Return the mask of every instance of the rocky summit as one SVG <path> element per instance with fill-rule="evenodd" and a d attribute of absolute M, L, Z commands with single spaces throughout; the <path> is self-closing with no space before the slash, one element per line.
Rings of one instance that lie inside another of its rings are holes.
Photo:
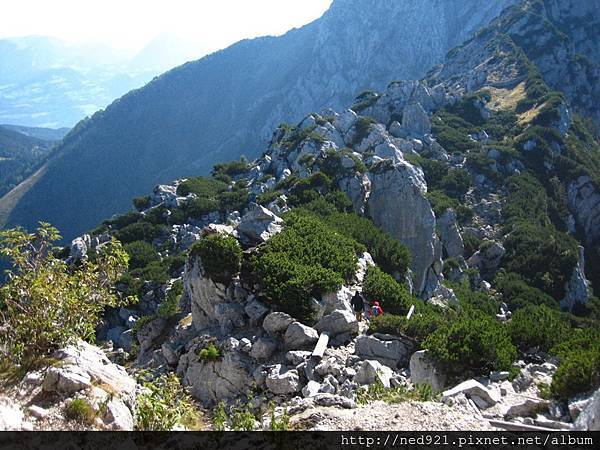
<path fill-rule="evenodd" d="M 95 412 L 88 429 L 332 430 L 598 430 L 600 359 L 599 241 L 600 153 L 592 102 L 564 86 L 547 55 L 566 61 L 580 49 L 593 49 L 593 28 L 598 12 L 578 5 L 568 9 L 554 0 L 526 0 L 496 13 L 493 20 L 452 51 L 419 80 L 392 81 L 357 94 L 353 101 L 317 109 L 295 123 L 276 126 L 260 157 L 215 164 L 210 176 L 180 178 L 134 200 L 135 210 L 107 220 L 56 253 L 54 264 L 71 274 L 100 267 L 109 248 L 121 245 L 129 264 L 114 284 L 116 300 L 103 310 L 94 334 L 101 348 L 78 341 L 47 352 L 61 362 L 42 374 L 32 369 L 0 398 L 0 426 L 6 429 L 48 429 L 68 422 L 65 406 L 83 397 Z M 394 11 L 391 2 L 336 1 L 317 28 L 367 2 L 373 14 Z M 177 417 L 165 416 L 157 405 L 174 400 Z M 51 394 L 39 405 L 34 394 L 41 391 Z M 19 280 L 18 273 L 8 281 L 6 293 Z"/>

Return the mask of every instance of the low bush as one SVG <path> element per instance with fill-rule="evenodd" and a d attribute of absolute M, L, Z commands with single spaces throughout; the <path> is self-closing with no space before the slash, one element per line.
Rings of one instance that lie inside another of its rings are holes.
<path fill-rule="evenodd" d="M 336 291 L 345 281 L 349 281 L 355 273 L 357 262 L 356 252 L 357 246 L 356 242 L 330 228 L 315 217 L 290 212 L 286 215 L 283 231 L 269 240 L 259 255 L 254 257 L 251 264 L 253 271 L 264 289 L 268 299 L 274 304 L 299 319 L 310 320 L 312 313 L 310 297 L 319 297 L 326 293 Z"/>
<path fill-rule="evenodd" d="M 157 316 L 167 317 L 179 312 L 179 302 L 184 289 L 182 280 L 176 280 L 166 294 L 166 298 L 159 306 L 157 310 Z"/>
<path fill-rule="evenodd" d="M 391 276 L 382 271 L 377 267 L 369 267 L 364 282 L 363 292 L 370 301 L 379 301 L 384 313 L 397 314 L 406 314 L 411 305 L 414 301 L 408 291 Z"/>
<path fill-rule="evenodd" d="M 423 343 L 423 347 L 429 350 L 431 356 L 445 366 L 449 373 L 457 375 L 466 371 L 473 371 L 479 373 L 486 373 L 492 370 L 508 370 L 517 355 L 516 349 L 512 343 L 504 325 L 498 322 L 493 318 L 480 313 L 465 317 L 461 317 L 430 334 Z"/>
<path fill-rule="evenodd" d="M 97 412 L 88 400 L 81 398 L 75 398 L 67 403 L 64 408 L 64 415 L 68 420 L 72 420 L 88 426 L 93 424 L 97 414 Z"/>
<path fill-rule="evenodd" d="M 202 262 L 202 265 L 208 276 L 215 281 L 221 283 L 228 283 L 233 275 L 240 271 L 243 254 L 240 246 L 238 242 L 234 237 L 228 235 L 215 234 L 204 237 L 190 248 L 190 258 L 194 258 L 199 257 Z"/>
<path fill-rule="evenodd" d="M 144 392 L 136 397 L 136 429 L 142 431 L 169 431 L 178 426 L 183 426 L 191 430 L 196 430 L 200 428 L 200 415 L 191 397 L 181 385 L 179 380 L 174 373 L 169 373 L 152 380 L 147 379 L 143 381 Z"/>
<path fill-rule="evenodd" d="M 135 222 L 120 229 L 115 233 L 115 237 L 124 244 L 131 243 L 137 241 L 145 241 L 151 243 L 156 238 L 157 238 L 166 232 L 166 227 L 163 225 L 157 225 L 146 222 Z"/>
<path fill-rule="evenodd" d="M 562 341 L 569 336 L 571 330 L 568 321 L 564 318 L 560 312 L 543 305 L 529 305 L 517 310 L 513 315 L 509 327 L 510 336 L 514 344 L 522 350 L 525 350 L 536 347 L 543 351 L 547 351 L 554 346 Z"/>
<path fill-rule="evenodd" d="M 215 344 L 211 342 L 199 351 L 198 355 L 201 360 L 210 361 L 215 361 L 219 360 L 222 356 L 222 352 Z"/>
<path fill-rule="evenodd" d="M 124 246 L 124 249 L 129 256 L 129 266 L 130 270 L 144 268 L 152 262 L 160 260 L 160 257 L 152 245 L 144 241 L 134 241 Z"/>

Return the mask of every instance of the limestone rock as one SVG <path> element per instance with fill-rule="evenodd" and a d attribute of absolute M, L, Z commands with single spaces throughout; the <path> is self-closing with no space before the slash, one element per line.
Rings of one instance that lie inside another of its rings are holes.
<path fill-rule="evenodd" d="M 91 378 L 86 372 L 77 366 L 73 365 L 68 365 L 61 367 L 54 367 L 48 370 L 42 385 L 43 390 L 47 392 L 57 392 L 70 395 L 82 390 L 92 387 Z"/>
<path fill-rule="evenodd" d="M 540 412 L 548 408 L 550 402 L 546 400 L 535 398 L 523 398 L 517 403 L 512 404 L 508 409 L 505 414 L 505 418 L 524 417 L 534 417 Z"/>
<path fill-rule="evenodd" d="M 265 360 L 271 357 L 275 352 L 277 348 L 277 342 L 270 338 L 263 337 L 258 339 L 257 341 L 253 343 L 249 355 L 253 358 L 259 360 Z"/>
<path fill-rule="evenodd" d="M 289 325 L 285 333 L 284 340 L 285 347 L 288 349 L 301 349 L 316 344 L 319 336 L 316 330 L 298 322 L 294 322 Z"/>
<path fill-rule="evenodd" d="M 241 240 L 248 245 L 252 245 L 259 244 L 266 241 L 272 236 L 282 231 L 283 224 L 283 220 L 265 207 L 254 204 L 249 211 L 242 217 L 237 229 L 239 235 Z"/>
<path fill-rule="evenodd" d="M 442 401 L 445 403 L 449 400 L 458 395 L 463 394 L 475 401 L 482 400 L 483 402 L 483 406 L 493 406 L 501 400 L 500 396 L 498 392 L 488 389 L 480 383 L 472 379 L 461 383 L 453 388 L 443 392 L 443 397 Z"/>
<path fill-rule="evenodd" d="M 574 430 L 583 431 L 600 431 L 600 390 L 597 390 L 585 408 L 580 413 L 574 425 Z"/>
<path fill-rule="evenodd" d="M 332 337 L 341 334 L 346 333 L 357 334 L 359 330 L 359 325 L 353 313 L 347 310 L 336 310 L 321 319 L 315 326 L 315 328 L 319 333 L 326 332 Z"/>
<path fill-rule="evenodd" d="M 355 345 L 355 354 L 366 359 L 376 360 L 389 367 L 394 368 L 405 366 L 412 351 L 412 344 L 398 337 L 386 336 L 386 340 L 382 340 L 375 336 L 360 335 L 356 340 Z"/>
<path fill-rule="evenodd" d="M 404 108 L 402 120 L 402 128 L 406 130 L 410 134 L 418 136 L 422 136 L 431 133 L 431 122 L 427 113 L 419 103 L 413 103 L 408 105 Z"/>
<path fill-rule="evenodd" d="M 201 330 L 212 323 L 218 322 L 219 318 L 215 311 L 215 306 L 221 303 L 227 302 L 227 295 L 225 286 L 212 280 L 206 275 L 199 258 L 197 258 L 186 265 L 184 276 L 184 286 L 185 292 L 190 300 L 192 316 L 194 326 L 197 330 Z"/>
<path fill-rule="evenodd" d="M 355 382 L 361 385 L 369 385 L 375 383 L 376 379 L 382 383 L 384 387 L 389 388 L 391 385 L 391 380 L 393 377 L 393 371 L 388 367 L 383 365 L 377 361 L 371 360 L 365 360 L 358 366 L 354 380 Z"/>
<path fill-rule="evenodd" d="M 411 357 L 409 365 L 410 369 L 410 377 L 413 384 L 427 384 L 431 386 L 434 391 L 439 391 L 443 390 L 446 384 L 446 376 L 427 355 L 427 350 L 422 350 L 414 353 Z"/>
<path fill-rule="evenodd" d="M 269 390 L 275 394 L 290 394 L 299 391 L 300 387 L 299 380 L 299 376 L 297 370 L 293 369 L 289 369 L 277 363 L 270 371 L 266 379 L 266 384 Z"/>
<path fill-rule="evenodd" d="M 269 308 L 259 301 L 254 299 L 246 305 L 244 309 L 245 313 L 249 316 L 251 325 L 257 326 L 269 312 Z"/>
<path fill-rule="evenodd" d="M 0 396 L 0 431 L 21 431 L 23 425 L 24 415 L 20 407 L 12 400 L 4 396 Z"/>
<path fill-rule="evenodd" d="M 565 296 L 561 302 L 561 308 L 571 310 L 578 304 L 586 304 L 590 295 L 589 281 L 585 278 L 585 267 L 584 248 L 580 246 L 578 253 L 578 261 L 572 272 L 571 277 L 567 282 L 565 288 Z"/>
<path fill-rule="evenodd" d="M 117 398 L 110 398 L 106 406 L 104 417 L 104 421 L 109 428 L 115 431 L 134 431 L 135 422 L 132 414 L 130 410 L 123 401 Z"/>
<path fill-rule="evenodd" d="M 439 219 L 438 224 L 440 231 L 441 239 L 446 255 L 449 257 L 455 258 L 462 257 L 464 253 L 464 246 L 462 237 L 458 229 L 456 214 L 453 210 L 449 209 L 444 212 L 444 214 Z"/>
<path fill-rule="evenodd" d="M 276 333 L 285 332 L 289 326 L 294 320 L 291 316 L 285 313 L 281 312 L 272 312 L 266 316 L 264 320 L 262 325 L 265 330 L 266 331 L 272 334 Z"/>

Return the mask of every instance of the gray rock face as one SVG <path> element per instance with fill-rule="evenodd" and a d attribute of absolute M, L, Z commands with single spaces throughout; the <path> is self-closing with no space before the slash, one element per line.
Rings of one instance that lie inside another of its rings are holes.
<path fill-rule="evenodd" d="M 190 300 L 193 322 L 196 329 L 200 330 L 212 323 L 219 322 L 219 317 L 216 313 L 215 307 L 219 304 L 227 302 L 226 286 L 215 282 L 206 275 L 199 259 L 200 258 L 196 258 L 191 265 L 186 263 L 185 273 L 183 278 L 185 291 Z"/>
<path fill-rule="evenodd" d="M 389 340 L 380 339 L 374 336 L 360 335 L 355 342 L 355 354 L 363 358 L 371 360 L 376 360 L 389 367 L 394 368 L 405 366 L 408 362 L 409 356 L 412 350 L 412 344 L 402 340 L 401 338 L 389 337 Z"/>
<path fill-rule="evenodd" d="M 320 333 L 325 332 L 329 333 L 331 337 L 345 333 L 357 334 L 359 330 L 359 325 L 354 315 L 349 310 L 337 310 L 324 317 L 315 325 L 315 329 Z"/>
<path fill-rule="evenodd" d="M 571 311 L 576 304 L 586 304 L 590 295 L 590 289 L 589 282 L 585 276 L 585 267 L 584 248 L 580 246 L 578 253 L 578 260 L 577 264 L 573 270 L 571 277 L 565 287 L 565 296 L 560 304 L 562 309 L 567 309 Z"/>
<path fill-rule="evenodd" d="M 429 384 L 435 391 L 439 391 L 443 390 L 446 384 L 446 376 L 441 370 L 431 359 L 427 357 L 427 350 L 422 350 L 414 353 L 411 357 L 409 365 L 410 371 L 410 377 L 413 384 Z"/>
<path fill-rule="evenodd" d="M 567 194 L 569 207 L 575 219 L 577 224 L 583 231 L 587 244 L 593 244 L 600 241 L 600 195 L 589 176 L 582 176 L 569 185 Z"/>
<path fill-rule="evenodd" d="M 72 260 L 78 261 L 86 257 L 88 251 L 90 247 L 90 235 L 83 235 L 85 236 L 75 238 L 71 243 L 70 253 Z"/>
<path fill-rule="evenodd" d="M 493 242 L 483 248 L 470 257 L 467 262 L 468 262 L 469 266 L 478 268 L 484 276 L 492 275 L 497 270 L 506 251 L 502 244 L 497 242 Z"/>
<path fill-rule="evenodd" d="M 283 224 L 283 220 L 272 212 L 262 206 L 256 204 L 251 206 L 249 212 L 242 216 L 240 223 L 236 228 L 242 242 L 248 245 L 254 245 L 262 243 L 266 241 L 272 236 L 282 231 Z"/>
<path fill-rule="evenodd" d="M 117 431 L 134 431 L 135 422 L 130 409 L 126 406 L 124 402 L 117 398 L 110 398 L 106 406 L 104 417 L 104 422 L 107 424 L 108 428 Z"/>
<path fill-rule="evenodd" d="M 285 332 L 290 324 L 295 321 L 292 317 L 285 313 L 281 312 L 273 312 L 268 314 L 263 321 L 263 328 L 268 332 L 272 334 L 276 333 Z"/>
<path fill-rule="evenodd" d="M 138 341 L 140 342 L 140 350 L 142 353 L 147 351 L 151 349 L 155 342 L 157 338 L 159 338 L 165 330 L 167 323 L 166 318 L 159 317 L 142 326 L 139 330 L 137 334 Z"/>
<path fill-rule="evenodd" d="M 389 168 L 384 168 L 368 174 L 370 181 L 370 192 L 367 202 L 369 214 L 375 224 L 405 244 L 410 250 L 413 257 L 412 269 L 415 276 L 415 288 L 416 294 L 421 295 L 434 290 L 437 286 L 437 276 L 429 276 L 433 269 L 434 263 L 441 265 L 441 255 L 437 256 L 435 250 L 436 243 L 435 228 L 436 222 L 434 214 L 428 201 L 425 197 L 426 187 L 422 172 L 407 162 L 389 164 Z"/>
<path fill-rule="evenodd" d="M 574 425 L 574 429 L 578 431 L 600 431 L 600 390 L 597 390 L 591 399 L 591 400 L 579 415 Z"/>
<path fill-rule="evenodd" d="M 448 210 L 438 219 L 438 224 L 440 231 L 440 236 L 444 250 L 447 256 L 455 258 L 462 257 L 464 253 L 464 245 L 462 237 L 458 229 L 456 214 L 453 210 Z"/>
<path fill-rule="evenodd" d="M 318 334 L 316 330 L 298 322 L 293 322 L 286 330 L 284 338 L 284 344 L 286 349 L 301 349 L 315 344 L 318 340 Z"/>
<path fill-rule="evenodd" d="M 202 361 L 196 353 L 200 350 L 200 346 L 192 346 L 189 351 L 180 358 L 177 371 L 184 385 L 189 386 L 191 395 L 206 404 L 212 404 L 224 400 L 229 400 L 244 394 L 251 388 L 252 374 L 252 365 L 245 354 L 234 351 L 229 351 L 224 353 L 221 359 L 214 361 Z"/>
<path fill-rule="evenodd" d="M 42 387 L 45 392 L 56 392 L 64 394 L 71 395 L 79 391 L 90 388 L 92 387 L 91 378 L 89 374 L 77 366 L 73 365 L 69 365 L 59 368 L 51 368 L 46 375 L 43 382 Z"/>
<path fill-rule="evenodd" d="M 297 392 L 300 390 L 299 375 L 296 369 L 289 369 L 277 363 L 270 371 L 266 379 L 266 384 L 269 390 L 275 394 L 289 394 Z"/>
<path fill-rule="evenodd" d="M 408 104 L 404 109 L 402 121 L 402 128 L 406 130 L 410 135 L 421 136 L 431 133 L 431 123 L 427 113 L 419 103 Z"/>
<path fill-rule="evenodd" d="M 251 325 L 256 326 L 260 324 L 260 323 L 269 312 L 269 308 L 254 298 L 252 301 L 248 302 L 244 309 L 245 313 L 249 316 Z"/>

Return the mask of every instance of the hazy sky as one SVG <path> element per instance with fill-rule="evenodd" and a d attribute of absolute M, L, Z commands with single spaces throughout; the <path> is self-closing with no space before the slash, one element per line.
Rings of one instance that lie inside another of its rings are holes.
<path fill-rule="evenodd" d="M 35 35 L 51 36 L 74 42 L 91 41 L 105 43 L 124 50 L 137 51 L 156 36 L 163 33 L 174 33 L 206 51 L 216 50 L 244 38 L 272 34 L 281 34 L 289 29 L 303 25 L 319 17 L 330 5 L 332 0 L 132 0 L 103 0 L 99 1 L 83 0 L 2 0 L 2 8 L 0 16 L 0 37 Z"/>

